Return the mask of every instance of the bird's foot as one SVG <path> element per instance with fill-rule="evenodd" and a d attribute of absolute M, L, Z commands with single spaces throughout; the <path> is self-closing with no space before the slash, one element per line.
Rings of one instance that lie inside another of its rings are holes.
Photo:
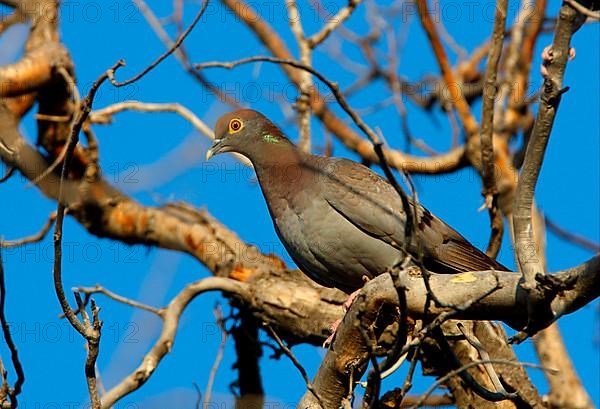
<path fill-rule="evenodd" d="M 543 77 L 546 78 L 548 77 L 548 72 L 547 67 L 552 63 L 553 59 L 553 52 L 552 45 L 548 45 L 550 46 L 545 47 L 541 54 L 542 62 L 540 70 Z M 569 50 L 569 61 L 573 60 L 576 56 L 576 49 L 571 47 Z"/>
<path fill-rule="evenodd" d="M 323 348 L 328 348 L 332 343 L 336 333 L 337 329 L 341 323 L 343 319 L 343 317 L 331 324 L 330 328 L 331 334 L 325 341 L 323 344 Z M 361 289 L 359 289 L 350 294 L 350 295 L 346 301 L 341 305 L 345 314 L 350 308 L 360 292 Z"/>
<path fill-rule="evenodd" d="M 362 289 L 359 289 L 350 294 L 350 295 L 347 300 L 343 303 L 343 306 L 344 312 L 347 312 L 350 308 L 357 297 L 361 290 Z"/>
<path fill-rule="evenodd" d="M 342 321 L 344 319 L 342 318 L 341 318 L 333 322 L 329 328 L 331 332 L 331 335 L 325 340 L 323 344 L 323 348 L 329 348 L 329 347 L 332 343 L 336 333 L 337 329 Z"/>

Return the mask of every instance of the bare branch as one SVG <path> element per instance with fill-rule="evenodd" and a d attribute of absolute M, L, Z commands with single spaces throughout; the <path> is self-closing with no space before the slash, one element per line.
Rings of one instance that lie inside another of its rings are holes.
<path fill-rule="evenodd" d="M 58 204 L 56 221 L 54 233 L 54 262 L 53 275 L 55 288 L 57 296 L 64 314 L 74 328 L 86 339 L 93 339 L 96 335 L 92 328 L 83 324 L 77 319 L 66 298 L 62 282 L 62 232 L 64 216 L 67 208 L 64 203 L 63 198 L 63 183 L 67 178 L 69 166 L 76 146 L 79 140 L 79 133 L 84 122 L 87 118 L 91 110 L 92 104 L 97 91 L 104 81 L 108 79 L 108 70 L 93 83 L 83 103 L 77 118 L 73 124 L 72 130 L 65 150 L 65 156 L 60 177 L 58 186 L 57 199 Z M 120 61 L 111 68 L 113 71 L 122 65 Z"/>
<path fill-rule="evenodd" d="M 241 105 L 214 86 L 203 76 L 196 70 L 193 67 L 189 60 L 189 57 L 184 48 L 182 43 L 174 50 L 174 55 L 186 71 L 205 88 L 214 94 L 222 101 L 239 108 Z M 135 4 L 158 37 L 163 42 L 168 49 L 172 48 L 175 44 L 157 17 L 144 0 L 134 0 Z M 173 15 L 177 28 L 178 36 L 181 36 L 183 32 L 182 19 L 182 0 L 176 0 L 174 6 L 175 9 Z"/>
<path fill-rule="evenodd" d="M 496 87 L 498 67 L 503 44 L 508 0 L 497 0 L 491 46 L 489 52 L 485 75 L 485 83 L 483 95 L 481 130 L 480 136 L 482 169 L 481 173 L 484 186 L 483 193 L 485 206 L 489 211 L 491 226 L 491 235 L 489 240 L 487 252 L 491 257 L 495 258 L 499 252 L 502 240 L 503 226 L 502 217 L 497 208 L 498 190 L 496 185 L 494 151 L 493 141 L 494 137 L 494 105 L 497 93 Z"/>
<path fill-rule="evenodd" d="M 559 372 L 557 369 L 542 367 L 538 365 L 530 363 L 509 361 L 509 360 L 494 359 L 492 360 L 475 360 L 465 364 L 460 368 L 451 371 L 436 381 L 417 401 L 412 407 L 412 409 L 416 409 L 423 405 L 424 401 L 434 392 L 436 388 L 444 383 L 449 379 L 475 366 L 488 363 L 489 364 L 494 364 L 511 366 L 526 367 L 538 369 L 555 374 Z"/>
<path fill-rule="evenodd" d="M 15 240 L 0 240 L 0 248 L 11 248 L 33 243 L 36 243 L 44 239 L 47 234 L 55 221 L 57 216 L 57 212 L 52 212 L 44 225 L 40 231 L 30 236 Z"/>
<path fill-rule="evenodd" d="M 309 379 L 305 369 L 304 368 L 292 352 L 283 342 L 270 325 L 266 325 L 266 329 L 270 336 L 274 339 L 285 355 L 289 358 L 300 373 L 304 380 L 307 388 L 319 404 L 321 408 L 325 408 L 323 402 L 315 389 Z"/>
<path fill-rule="evenodd" d="M 383 275 L 367 283 L 353 303 L 337 330 L 336 335 L 332 344 L 321 364 L 312 384 L 316 393 L 320 395 L 321 401 L 316 400 L 311 390 L 305 393 L 298 406 L 305 409 L 338 408 L 355 386 L 349 380 L 360 379 L 365 370 L 370 358 L 370 349 L 365 339 L 362 335 L 361 328 L 367 328 L 373 326 L 380 313 L 380 309 L 385 305 L 399 305 L 398 294 L 389 275 Z"/>
<path fill-rule="evenodd" d="M 591 20 L 600 21 L 600 13 L 589 9 L 584 6 L 577 1 L 575 0 L 565 0 L 565 3 L 569 4 L 571 6 L 580 13 L 591 19 Z"/>
<path fill-rule="evenodd" d="M 544 215 L 543 218 L 546 226 L 548 230 L 564 240 L 571 242 L 581 247 L 591 251 L 595 253 L 600 253 L 600 243 L 595 242 L 584 237 L 580 235 L 569 231 L 560 226 L 551 219 Z"/>
<path fill-rule="evenodd" d="M 405 154 L 396 150 L 384 150 L 385 157 L 389 165 L 394 168 L 412 173 L 437 174 L 450 172 L 461 168 L 466 164 L 464 147 L 458 147 L 443 155 L 425 158 Z M 345 146 L 358 154 L 365 160 L 372 163 L 379 163 L 379 157 L 370 142 L 362 138 L 332 112 L 327 107 L 325 99 L 315 90 L 311 102 L 314 114 L 319 118 L 327 130 L 335 135 Z M 278 34 L 250 7 L 242 0 L 223 0 L 224 4 L 245 24 L 253 31 L 274 56 L 282 60 L 294 61 L 291 54 Z M 301 71 L 293 68 L 294 66 L 281 63 L 284 72 L 295 85 L 299 85 Z"/>
<path fill-rule="evenodd" d="M 428 14 L 427 0 L 417 0 L 416 2 L 421 22 L 431 44 L 441 70 L 447 88 L 450 95 L 450 99 L 456 109 L 468 136 L 476 135 L 479 131 L 479 127 L 463 94 L 459 82 L 454 78 L 454 73 L 442 45 L 430 15 Z"/>
<path fill-rule="evenodd" d="M 336 15 L 330 18 L 322 29 L 318 32 L 308 38 L 308 43 L 310 48 L 314 48 L 324 41 L 337 27 L 341 25 L 349 18 L 356 7 L 360 4 L 362 0 L 349 0 L 347 6 L 340 9 Z"/>
<path fill-rule="evenodd" d="M 125 111 L 131 110 L 141 112 L 172 112 L 176 113 L 193 125 L 195 129 L 210 139 L 214 139 L 213 131 L 200 119 L 191 111 L 183 105 L 176 103 L 151 103 L 131 100 L 113 104 L 103 108 L 92 111 L 89 116 L 90 123 L 105 124 L 110 123 L 113 115 Z"/>
<path fill-rule="evenodd" d="M 224 351 L 229 335 L 224 326 L 222 311 L 218 305 L 214 310 L 216 320 L 221 332 L 221 341 L 213 364 L 211 368 L 208 380 L 203 403 L 203 408 L 208 409 L 211 402 L 212 390 L 215 378 L 219 367 L 222 360 Z"/>
<path fill-rule="evenodd" d="M 122 65 L 120 61 L 110 69 L 102 74 L 92 85 L 82 104 L 80 111 L 74 123 L 67 143 L 64 148 L 65 154 L 58 187 L 57 202 L 57 215 L 54 233 L 54 255 L 53 278 L 55 291 L 64 314 L 73 328 L 77 330 L 87 342 L 88 350 L 85 366 L 85 372 L 92 408 L 100 409 L 100 399 L 96 383 L 95 364 L 99 353 L 99 349 L 102 323 L 99 319 L 98 314 L 99 310 L 92 299 L 91 305 L 93 318 L 93 323 L 88 319 L 78 292 L 75 296 L 79 310 L 84 322 L 79 321 L 70 306 L 65 294 L 62 281 L 62 233 L 64 216 L 67 211 L 63 201 L 63 182 L 67 177 L 71 160 L 79 139 L 79 135 L 82 126 L 89 114 L 97 91 L 108 78 L 110 70 L 114 71 Z"/>
<path fill-rule="evenodd" d="M 490 363 L 491 358 L 479 340 L 474 335 L 470 329 L 466 327 L 459 321 L 457 325 L 459 329 L 466 339 L 477 351 L 484 362 L 483 365 L 488 376 L 492 384 L 496 390 L 496 394 L 505 399 L 512 399 L 518 396 L 519 394 L 507 392 L 501 382 L 491 362 Z"/>
<path fill-rule="evenodd" d="M 162 310 L 156 308 L 116 294 L 96 283 L 96 286 L 92 287 L 77 287 L 72 290 L 76 292 L 85 294 L 87 299 L 88 297 L 94 294 L 103 294 L 109 298 L 121 303 L 127 305 L 161 316 L 162 314 Z"/>
<path fill-rule="evenodd" d="M 225 278 L 209 277 L 198 281 L 187 286 L 162 309 L 163 326 L 160 335 L 148 353 L 143 357 L 142 362 L 134 371 L 107 392 L 102 398 L 102 409 L 110 409 L 117 402 L 143 385 L 154 372 L 166 354 L 170 352 L 173 346 L 179 323 L 182 314 L 191 301 L 201 294 L 210 291 L 220 291 L 241 299 L 250 300 L 246 284 Z"/>
<path fill-rule="evenodd" d="M 585 390 L 569 356 L 569 354 L 562 339 L 557 323 L 555 323 L 541 331 L 533 337 L 533 341 L 537 355 L 541 363 L 546 366 L 556 368 L 560 368 L 560 372 L 552 376 L 545 376 L 550 386 L 549 400 L 552 407 L 587 408 L 592 408 L 594 405 Z"/>
<path fill-rule="evenodd" d="M 137 81 L 143 77 L 157 66 L 170 55 L 177 50 L 199 21 L 208 6 L 209 0 L 205 0 L 200 10 L 192 22 L 188 27 L 178 38 L 173 44 L 172 46 L 138 74 L 127 80 L 120 82 L 114 78 L 114 70 L 109 72 L 108 78 L 113 85 L 117 87 L 122 87 Z"/>
<path fill-rule="evenodd" d="M 300 80 L 299 85 L 300 94 L 295 105 L 299 115 L 299 120 L 300 136 L 298 145 L 300 149 L 306 152 L 310 152 L 311 148 L 311 128 L 310 124 L 311 116 L 311 108 L 310 101 L 313 86 L 312 82 L 312 78 L 309 72 L 303 70 L 300 75 Z M 300 62 L 306 66 L 311 66 L 312 62 L 312 50 L 305 36 L 301 21 L 300 14 L 295 0 L 286 0 L 285 4 L 287 8 L 289 24 L 298 44 L 300 52 Z"/>
<path fill-rule="evenodd" d="M 516 192 L 513 217 L 516 255 L 520 270 L 523 275 L 525 282 L 523 286 L 530 294 L 530 301 L 529 314 L 532 321 L 536 301 L 544 296 L 538 286 L 536 276 L 545 274 L 545 270 L 535 249 L 535 241 L 532 225 L 532 218 L 533 200 L 535 189 L 554 120 L 564 90 L 562 84 L 570 47 L 570 41 L 575 29 L 575 21 L 579 14 L 568 5 L 563 5 L 560 10 L 553 46 L 553 62 L 548 68 L 548 77 L 545 79 L 537 118 L 530 138 Z"/>
<path fill-rule="evenodd" d="M 18 351 L 13 339 L 9 323 L 6 318 L 5 308 L 6 298 L 6 292 L 4 272 L 2 257 L 2 252 L 0 249 L 0 322 L 4 339 L 10 353 L 11 359 L 17 378 L 12 389 L 8 388 L 6 392 L 10 399 L 11 403 L 11 408 L 15 408 L 19 405 L 17 399 L 22 390 L 22 386 L 25 381 L 25 375 L 23 367 L 20 361 Z M 3 386 L 7 386 L 5 370 L 2 367 Z"/>
<path fill-rule="evenodd" d="M 214 133 L 208 126 L 191 111 L 183 105 L 176 103 L 149 103 L 131 100 L 113 104 L 101 109 L 96 110 L 90 113 L 89 120 L 91 123 L 104 124 L 110 123 L 114 114 L 129 110 L 144 112 L 172 112 L 176 113 L 191 123 L 197 131 L 203 134 L 211 140 L 214 140 Z M 252 167 L 251 162 L 243 156 L 236 153 L 233 153 L 237 160 L 246 166 Z"/>

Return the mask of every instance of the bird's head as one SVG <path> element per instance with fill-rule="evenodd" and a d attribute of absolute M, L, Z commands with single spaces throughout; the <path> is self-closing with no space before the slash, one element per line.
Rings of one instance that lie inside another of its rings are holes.
<path fill-rule="evenodd" d="M 215 137 L 214 142 L 206 154 L 206 160 L 220 153 L 227 152 L 236 152 L 248 157 L 252 160 L 253 153 L 258 150 L 262 150 L 266 145 L 272 145 L 291 144 L 282 133 L 272 122 L 259 112 L 248 109 L 243 109 L 228 113 L 220 117 L 215 126 L 214 133 Z"/>

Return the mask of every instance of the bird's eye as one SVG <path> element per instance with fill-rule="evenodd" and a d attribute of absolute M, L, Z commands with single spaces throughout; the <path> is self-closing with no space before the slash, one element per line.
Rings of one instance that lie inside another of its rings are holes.
<path fill-rule="evenodd" d="M 235 118 L 231 120 L 229 124 L 229 133 L 231 134 L 235 133 L 239 131 L 243 128 L 243 124 L 240 119 Z"/>

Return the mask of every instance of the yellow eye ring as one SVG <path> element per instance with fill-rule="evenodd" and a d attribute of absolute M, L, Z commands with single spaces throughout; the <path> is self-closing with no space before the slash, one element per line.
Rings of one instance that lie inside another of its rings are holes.
<path fill-rule="evenodd" d="M 236 118 L 233 118 L 229 123 L 229 133 L 232 134 L 239 132 L 243 127 L 243 123 L 240 119 Z"/>

